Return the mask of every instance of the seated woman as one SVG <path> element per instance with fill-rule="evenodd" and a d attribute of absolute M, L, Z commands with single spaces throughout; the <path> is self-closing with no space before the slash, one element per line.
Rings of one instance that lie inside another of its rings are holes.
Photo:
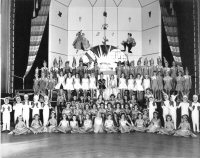
<path fill-rule="evenodd" d="M 98 112 L 96 117 L 94 121 L 94 133 L 103 133 L 104 132 L 103 127 L 103 120 L 101 116 L 101 114 L 102 113 Z"/>
<path fill-rule="evenodd" d="M 25 121 L 24 123 L 23 119 L 21 115 L 19 116 L 18 116 L 17 120 L 17 124 L 15 125 L 15 129 L 12 131 L 7 134 L 9 134 L 20 135 L 29 133 L 29 130 L 26 126 Z"/>
<path fill-rule="evenodd" d="M 109 113 L 106 122 L 105 120 L 104 128 L 105 126 L 105 131 L 108 133 L 113 133 L 117 132 L 117 128 L 114 126 L 114 122 L 113 122 L 111 113 Z"/>
<path fill-rule="evenodd" d="M 153 114 L 153 119 L 152 119 L 150 124 L 147 129 L 147 132 L 152 133 L 160 132 L 159 131 L 161 126 L 161 122 L 159 118 L 158 117 L 158 113 L 156 110 Z"/>
<path fill-rule="evenodd" d="M 34 115 L 34 120 L 32 121 L 30 129 L 34 134 L 41 133 L 44 131 L 44 128 L 41 121 L 39 119 L 39 115 L 37 114 Z"/>
<path fill-rule="evenodd" d="M 190 123 L 189 125 L 188 119 L 188 115 L 184 114 L 186 115 L 183 115 L 181 120 L 182 120 L 178 128 L 178 130 L 176 130 L 174 136 L 178 136 L 187 137 L 191 136 L 192 137 L 198 137 L 193 133 L 191 132 Z"/>
<path fill-rule="evenodd" d="M 148 109 L 143 109 L 143 114 L 144 126 L 147 127 L 150 123 L 149 117 L 148 114 Z"/>
<path fill-rule="evenodd" d="M 70 121 L 71 133 L 79 133 L 79 129 L 78 122 L 75 114 L 74 116 L 73 114 L 72 121 Z"/>
<path fill-rule="evenodd" d="M 46 131 L 46 132 L 53 133 L 51 132 L 56 132 L 57 122 L 56 115 L 55 117 L 55 113 L 53 110 L 51 113 L 51 117 L 48 122 L 47 124 Z"/>
<path fill-rule="evenodd" d="M 60 122 L 57 128 L 56 127 L 57 131 L 64 133 L 67 133 L 71 131 L 71 129 L 69 125 L 69 121 L 67 119 L 67 115 L 65 114 L 62 115 L 63 118 Z"/>
<path fill-rule="evenodd" d="M 83 127 L 80 128 L 80 133 L 89 133 L 93 132 L 92 121 L 90 118 L 90 116 L 91 115 L 87 114 L 85 115 L 86 119 L 84 120 Z"/>
<path fill-rule="evenodd" d="M 140 132 L 145 132 L 147 130 L 145 126 L 145 120 L 144 122 L 142 113 L 138 113 L 138 117 L 135 122 L 135 126 L 134 130 Z"/>
<path fill-rule="evenodd" d="M 121 118 L 119 122 L 120 126 L 119 129 L 121 133 L 129 133 L 133 130 L 133 126 L 126 120 L 125 115 L 123 112 L 121 115 Z"/>
<path fill-rule="evenodd" d="M 163 134 L 170 135 L 174 134 L 175 130 L 174 123 L 172 119 L 172 116 L 171 115 L 167 115 L 166 118 L 165 127 L 160 129 L 159 132 L 159 134 Z"/>

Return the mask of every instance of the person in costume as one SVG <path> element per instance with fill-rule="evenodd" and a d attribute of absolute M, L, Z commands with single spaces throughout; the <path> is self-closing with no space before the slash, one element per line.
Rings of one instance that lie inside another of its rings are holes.
<path fill-rule="evenodd" d="M 39 80 L 40 82 L 38 75 L 39 75 L 38 72 L 39 74 L 38 70 L 39 72 L 38 68 L 36 68 L 35 73 L 35 77 L 33 81 L 34 82 L 33 85 L 33 89 L 35 94 L 38 94 L 39 92 Z"/>
<path fill-rule="evenodd" d="M 62 133 L 67 133 L 71 131 L 70 124 L 69 126 L 69 121 L 67 119 L 67 115 L 66 114 L 62 114 L 62 119 L 56 129 L 58 131 Z"/>
<path fill-rule="evenodd" d="M 43 126 L 39 116 L 40 115 L 36 114 L 35 113 L 34 118 L 32 121 L 30 129 L 34 134 L 42 133 L 44 130 L 44 126 Z"/>
<path fill-rule="evenodd" d="M 145 122 L 143 119 L 143 116 L 141 112 L 139 114 L 138 112 L 138 117 L 135 122 L 135 125 L 134 130 L 140 132 L 145 132 L 146 131 Z"/>
<path fill-rule="evenodd" d="M 1 111 L 3 116 L 2 115 L 3 129 L 1 130 L 6 131 L 6 130 L 10 131 L 10 127 L 11 115 L 10 113 L 12 112 L 12 105 L 9 104 L 9 98 L 5 97 L 7 98 L 4 98 L 4 103 L 1 107 Z"/>
<path fill-rule="evenodd" d="M 51 71 L 49 79 L 47 81 L 47 87 L 49 99 L 52 100 L 53 92 L 54 89 L 56 85 L 56 81 L 53 77 L 53 73 Z"/>
<path fill-rule="evenodd" d="M 58 65 L 57 59 L 55 58 L 53 62 L 53 66 L 50 71 L 53 75 L 53 77 L 57 82 L 57 75 L 59 70 Z"/>
<path fill-rule="evenodd" d="M 104 131 L 103 124 L 103 120 L 100 112 L 98 112 L 97 115 L 94 120 L 94 133 L 103 133 Z"/>
<path fill-rule="evenodd" d="M 103 94 L 103 93 L 106 88 L 105 84 L 106 86 L 106 81 L 103 77 L 103 73 L 100 74 L 100 79 L 98 81 L 98 87 L 100 92 L 99 93 L 99 94 Z"/>
<path fill-rule="evenodd" d="M 77 72 L 76 64 L 76 60 L 75 57 L 73 57 L 72 68 L 71 67 L 72 76 L 74 79 Z"/>
<path fill-rule="evenodd" d="M 178 75 L 176 78 L 176 84 L 177 82 L 176 86 L 176 90 L 179 96 L 179 97 L 183 95 L 184 87 L 185 78 L 182 76 L 182 72 L 180 71 L 179 70 Z"/>
<path fill-rule="evenodd" d="M 142 84 L 143 80 L 143 76 L 140 76 L 142 75 L 138 73 L 135 80 L 135 89 L 137 93 L 137 99 L 139 102 L 143 101 L 144 95 L 143 97 L 144 93 L 143 95 L 144 90 Z"/>
<path fill-rule="evenodd" d="M 92 119 L 91 121 L 90 116 L 91 115 L 87 114 L 85 116 L 84 124 L 83 122 L 83 127 L 80 128 L 80 133 L 89 133 L 93 132 Z"/>
<path fill-rule="evenodd" d="M 74 115 L 73 114 L 72 119 L 70 122 L 71 133 L 79 133 L 80 132 L 77 119 L 76 115 Z"/>
<path fill-rule="evenodd" d="M 41 69 L 41 75 L 43 72 L 46 79 L 48 76 L 49 71 L 47 66 L 47 62 L 45 60 L 43 63 L 43 67 Z"/>
<path fill-rule="evenodd" d="M 65 87 L 65 80 L 67 75 L 65 74 L 64 76 L 63 71 L 60 71 L 59 74 L 57 74 L 58 81 L 55 87 L 56 90 L 57 88 L 57 90 Z"/>
<path fill-rule="evenodd" d="M 157 82 L 157 87 L 156 96 L 158 101 L 161 101 L 162 99 L 163 84 L 163 79 L 161 71 L 158 71 L 157 74 L 156 78 Z"/>
<path fill-rule="evenodd" d="M 93 72 L 92 72 L 90 77 L 89 80 L 89 88 L 91 91 L 91 97 L 93 98 L 94 95 L 96 90 L 97 90 L 96 83 L 96 79 Z"/>
<path fill-rule="evenodd" d="M 77 96 L 79 99 L 79 92 L 82 87 L 81 86 L 79 75 L 78 72 L 75 76 L 74 81 L 74 88 L 76 91 Z"/>
<path fill-rule="evenodd" d="M 160 72 L 161 76 L 165 75 L 164 74 L 163 66 L 162 65 L 162 61 L 160 57 L 158 57 L 157 60 L 157 71 Z"/>
<path fill-rule="evenodd" d="M 131 61 L 129 70 L 130 70 L 129 74 L 132 74 L 134 78 L 136 74 L 136 69 L 134 60 L 132 61 Z"/>
<path fill-rule="evenodd" d="M 123 95 L 124 97 L 124 91 L 127 90 L 127 86 L 126 79 L 124 73 L 122 73 L 120 78 L 119 81 L 119 87 L 118 87 L 120 91 L 122 97 Z"/>
<path fill-rule="evenodd" d="M 15 129 L 9 133 L 8 134 L 18 135 L 27 134 L 30 130 L 27 128 L 25 123 L 24 123 L 22 115 L 19 115 L 17 118 L 17 123 L 16 121 Z"/>
<path fill-rule="evenodd" d="M 84 97 L 88 96 L 87 95 L 87 93 L 89 89 L 89 81 L 88 74 L 85 73 L 84 76 L 84 78 L 82 78 L 82 89 L 84 92 Z"/>
<path fill-rule="evenodd" d="M 130 74 L 129 77 L 128 82 L 128 86 L 127 87 L 129 91 L 129 97 L 130 99 L 133 94 L 135 90 L 135 81 L 132 74 Z"/>
<path fill-rule="evenodd" d="M 29 97 L 28 94 L 25 94 L 24 97 L 24 101 L 22 102 L 23 106 L 22 105 L 23 112 L 23 116 L 22 114 L 23 118 L 23 119 L 28 129 L 29 127 L 29 121 L 30 115 L 29 117 L 31 105 L 31 101 L 29 101 Z"/>
<path fill-rule="evenodd" d="M 13 107 L 14 113 L 14 122 L 16 123 L 17 118 L 20 116 L 22 116 L 23 110 L 23 103 L 22 105 L 20 96 L 17 96 L 16 99 L 16 104 L 15 102 Z"/>
<path fill-rule="evenodd" d="M 144 62 L 142 73 L 143 71 L 142 75 L 144 75 L 142 76 L 149 75 L 149 69 L 150 67 L 148 65 L 148 59 L 146 58 L 145 57 Z"/>
<path fill-rule="evenodd" d="M 60 89 L 58 93 L 57 100 L 57 104 L 56 108 L 57 116 L 58 121 L 60 121 L 62 109 L 63 109 L 66 101 L 65 91 L 64 93 L 63 89 Z"/>
<path fill-rule="evenodd" d="M 149 101 L 147 106 L 149 113 L 149 120 L 152 120 L 153 119 L 153 115 L 157 108 L 157 105 L 154 98 L 153 97 L 153 96 L 149 98 Z"/>
<path fill-rule="evenodd" d="M 131 49 L 133 49 L 131 48 L 136 46 L 136 42 L 135 42 L 134 38 L 133 38 L 131 33 L 128 33 L 128 37 L 126 41 L 122 41 L 122 45 L 124 46 L 124 50 L 121 51 L 126 51 L 126 47 L 128 47 L 128 52 L 131 53 L 132 53 Z"/>
<path fill-rule="evenodd" d="M 149 72 L 149 76 L 151 76 L 151 78 L 154 74 L 155 71 L 157 74 L 157 68 L 154 64 L 154 61 L 152 57 L 150 60 Z"/>
<path fill-rule="evenodd" d="M 185 75 L 183 76 L 184 78 L 184 82 L 185 80 L 184 85 L 184 93 L 188 95 L 189 95 L 191 88 L 192 84 L 191 77 L 189 74 L 188 68 L 186 66 Z"/>
<path fill-rule="evenodd" d="M 166 75 L 163 79 L 164 83 L 164 89 L 169 96 L 172 89 L 172 78 L 173 77 L 169 76 L 169 71 L 166 71 Z"/>
<path fill-rule="evenodd" d="M 177 108 L 181 108 L 181 116 L 185 115 L 189 116 L 189 109 L 190 105 L 188 101 L 188 96 L 186 95 L 183 96 L 183 101 L 181 102 L 180 103 Z"/>
<path fill-rule="evenodd" d="M 162 111 L 164 112 L 162 112 L 164 121 L 166 120 L 166 116 L 170 114 L 170 108 L 171 100 L 170 102 L 169 98 L 168 94 L 167 94 L 163 92 L 164 94 L 163 93 L 164 97 L 163 95 L 164 100 L 165 101 L 161 102 Z"/>
<path fill-rule="evenodd" d="M 63 74 L 65 75 L 66 74 L 67 75 L 72 72 L 72 69 L 69 65 L 69 61 L 66 61 L 65 63 L 65 67 L 63 69 Z"/>
<path fill-rule="evenodd" d="M 121 63 L 120 60 L 117 64 L 117 68 L 116 66 L 115 70 L 117 77 L 117 86 L 119 86 L 119 80 L 121 76 L 123 69 L 122 65 L 121 67 Z"/>
<path fill-rule="evenodd" d="M 48 80 L 45 76 L 45 73 L 41 73 L 41 77 L 39 81 L 39 87 L 40 95 L 42 98 L 42 100 L 45 95 L 46 95 L 47 91 Z"/>
<path fill-rule="evenodd" d="M 65 90 L 67 90 L 68 101 L 69 100 L 71 99 L 71 94 L 74 89 L 74 78 L 73 80 L 72 75 L 70 71 L 68 74 L 68 77 L 66 79 L 66 83 L 64 87 Z"/>
<path fill-rule="evenodd" d="M 124 113 L 121 114 L 121 119 L 119 121 L 120 126 L 119 127 L 119 131 L 122 133 L 129 133 L 133 130 L 133 126 L 127 121 Z"/>
<path fill-rule="evenodd" d="M 136 69 L 135 67 L 135 72 L 136 76 L 138 74 L 143 74 L 143 68 L 141 64 L 141 61 L 142 57 L 138 59 Z"/>
<path fill-rule="evenodd" d="M 147 73 L 146 75 L 145 73 L 143 81 L 143 87 L 145 92 L 147 92 L 145 91 L 151 87 L 151 81 Z"/>
<path fill-rule="evenodd" d="M 77 68 L 77 72 L 79 75 L 81 81 L 82 83 L 82 79 L 84 76 L 84 71 L 83 60 L 81 57 L 79 60 L 79 66 Z"/>
<path fill-rule="evenodd" d="M 192 120 L 193 130 L 194 132 L 198 132 L 199 134 L 199 118 L 200 104 L 198 101 L 198 96 L 197 95 L 193 95 L 193 101 L 190 107 L 189 108 L 191 111 Z"/>
<path fill-rule="evenodd" d="M 43 125 L 46 126 L 48 122 L 50 110 L 51 109 L 51 105 L 49 101 L 49 97 L 48 96 L 44 96 L 44 102 L 42 103 L 43 115 Z"/>
<path fill-rule="evenodd" d="M 158 112 L 156 111 L 154 111 L 153 115 L 153 119 L 152 119 L 150 124 L 147 129 L 147 132 L 151 133 L 155 133 L 159 132 L 159 131 L 161 127 L 161 122 L 159 118 L 158 117 Z"/>
<path fill-rule="evenodd" d="M 169 113 L 171 116 L 174 123 L 174 127 L 176 130 L 177 126 L 177 102 L 176 101 L 177 95 L 172 94 L 170 97 L 170 100 Z"/>
<path fill-rule="evenodd" d="M 188 116 L 189 115 L 185 114 L 183 115 L 182 116 L 182 120 L 178 128 L 178 130 L 176 130 L 174 136 L 191 137 L 197 137 L 194 133 L 193 134 L 191 130 L 190 123 L 188 121 Z"/>
<path fill-rule="evenodd" d="M 171 115 L 167 115 L 166 117 L 165 126 L 162 128 L 160 128 L 158 134 L 173 135 L 175 132 L 174 121 L 173 123 L 172 116 Z"/>
<path fill-rule="evenodd" d="M 106 132 L 109 133 L 116 133 L 117 131 L 117 129 L 114 125 L 114 123 L 112 119 L 112 116 L 109 112 L 108 115 L 104 125 L 105 129 Z"/>
<path fill-rule="evenodd" d="M 57 122 L 55 111 L 52 111 L 51 114 L 51 116 L 46 125 L 47 126 L 43 125 L 47 128 L 46 129 L 45 131 L 50 133 L 55 132 L 56 132 Z"/>
<path fill-rule="evenodd" d="M 129 61 L 125 61 L 125 64 L 123 70 L 124 75 L 127 80 L 129 77 L 130 69 L 129 65 Z"/>
<path fill-rule="evenodd" d="M 176 88 L 177 78 L 177 74 L 178 72 L 177 67 L 175 61 L 172 62 L 172 67 L 170 69 L 170 74 L 172 78 L 172 90 L 174 91 Z"/>
<path fill-rule="evenodd" d="M 164 60 L 165 66 L 163 69 L 164 73 L 164 76 L 169 75 L 170 75 L 170 71 L 169 64 L 164 56 Z"/>
<path fill-rule="evenodd" d="M 39 111 L 41 108 L 41 103 L 39 101 L 39 96 L 38 95 L 34 95 L 32 104 L 31 105 L 32 113 L 32 117 L 36 116 L 35 115 L 35 114 L 39 115 Z"/>

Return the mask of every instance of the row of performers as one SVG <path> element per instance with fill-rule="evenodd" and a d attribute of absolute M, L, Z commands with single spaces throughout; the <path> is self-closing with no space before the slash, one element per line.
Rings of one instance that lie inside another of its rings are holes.
<path fill-rule="evenodd" d="M 152 76 L 147 75 L 143 76 L 141 74 L 137 74 L 135 78 L 131 73 L 127 79 L 125 74 L 121 72 L 121 76 L 115 75 L 105 76 L 102 72 L 98 77 L 93 73 L 89 74 L 85 73 L 83 78 L 80 80 L 80 74 L 76 73 L 75 76 L 72 76 L 72 73 L 64 74 L 62 70 L 61 72 L 56 74 L 57 79 L 53 79 L 53 73 L 50 73 L 50 77 L 48 78 L 45 77 L 45 73 L 42 73 L 41 78 L 39 78 L 37 72 L 35 75 L 34 84 L 33 88 L 35 93 L 40 93 L 45 94 L 48 92 L 49 96 L 52 96 L 52 92 L 55 88 L 57 90 L 62 89 L 66 90 L 68 94 L 68 98 L 71 98 L 71 93 L 75 90 L 78 96 L 80 90 L 83 90 L 85 97 L 89 89 L 91 93 L 92 98 L 96 92 L 97 95 L 102 93 L 107 100 L 112 93 L 116 95 L 120 92 L 124 96 L 125 91 L 129 91 L 129 97 L 135 92 L 142 92 L 140 98 L 143 99 L 142 94 L 143 96 L 143 92 L 150 88 L 153 92 L 155 98 L 159 100 L 161 99 L 161 95 L 163 90 L 169 95 L 171 91 L 177 91 L 180 96 L 184 94 L 188 95 L 190 91 L 192 83 L 191 80 L 191 76 L 189 76 L 187 69 L 184 76 L 180 70 L 177 77 L 169 76 L 169 72 L 165 74 L 167 75 L 163 77 L 160 72 L 154 71 Z"/>
<path fill-rule="evenodd" d="M 166 59 L 164 57 L 165 65 L 163 68 L 161 59 L 160 56 L 157 60 L 157 65 L 154 64 L 154 60 L 152 58 L 148 61 L 147 57 L 144 59 L 144 63 L 142 66 L 142 58 L 139 58 L 139 59 L 136 66 L 134 61 L 128 62 L 130 61 L 121 62 L 119 61 L 115 70 L 116 74 L 118 78 L 120 77 L 123 72 L 125 76 L 125 78 L 129 78 L 129 74 L 132 74 L 135 78 L 136 74 L 140 74 L 143 76 L 147 75 L 151 77 L 152 77 L 155 71 L 158 73 L 159 71 L 161 74 L 161 76 L 165 76 L 167 73 L 173 78 L 177 76 L 179 71 L 184 72 L 183 68 L 178 65 L 176 65 L 174 61 L 172 64 L 172 67 L 169 67 L 169 65 Z M 80 58 L 78 67 L 77 65 L 76 67 L 76 61 L 74 57 L 71 68 L 70 63 L 71 62 L 67 61 L 65 62 L 65 66 L 58 64 L 56 59 L 54 60 L 53 65 L 50 70 L 53 74 L 53 78 L 57 78 L 56 74 L 62 71 L 64 75 L 72 72 L 72 76 L 75 76 L 77 72 L 78 73 L 80 78 L 82 79 L 83 78 L 85 73 L 89 74 L 89 76 L 92 72 L 97 77 L 100 73 L 100 69 L 96 60 L 93 62 L 91 61 L 86 64 L 82 62 L 84 61 Z M 42 68 L 41 67 L 41 72 L 45 72 L 45 77 L 47 77 L 49 73 L 48 74 L 49 70 L 46 65 L 47 65 L 45 61 Z M 63 63 L 60 60 L 62 59 L 59 59 L 59 63 Z M 39 69 L 36 69 L 37 74 Z"/>
<path fill-rule="evenodd" d="M 157 104 L 154 99 L 153 96 L 149 97 L 149 101 L 146 109 L 139 109 L 138 104 L 134 104 L 115 102 L 113 105 L 111 101 L 106 103 L 103 100 L 102 95 L 97 102 L 92 104 L 81 104 L 77 102 L 74 104 L 66 103 L 66 107 L 62 110 L 62 116 L 65 115 L 65 121 L 76 121 L 77 123 L 76 127 L 80 128 L 85 127 L 85 118 L 87 121 L 90 117 L 93 124 L 105 124 L 106 118 L 111 117 L 114 123 L 112 127 L 119 127 L 118 129 L 122 132 L 129 132 L 132 130 L 138 130 L 145 131 L 158 132 L 158 128 L 160 131 L 161 123 L 157 113 Z M 16 102 L 13 107 L 9 103 L 9 99 L 5 98 L 4 103 L 1 108 L 1 112 L 3 113 L 3 130 L 10 130 L 10 113 L 13 108 L 14 112 L 15 122 L 17 122 L 17 117 L 23 119 L 23 126 L 25 129 L 31 129 L 34 124 L 39 128 L 46 127 L 47 131 L 54 131 L 56 126 L 57 126 L 57 122 L 62 122 L 60 110 L 61 110 L 61 106 L 52 107 L 47 96 L 43 97 L 45 98 L 43 103 L 39 103 L 39 98 L 36 94 L 32 103 L 28 100 L 28 95 L 24 95 L 24 100 L 22 103 L 20 97 L 16 97 Z M 161 105 L 163 118 L 167 120 L 164 121 L 165 133 L 167 129 L 171 131 L 177 129 L 177 113 L 177 108 L 181 108 L 181 116 L 190 116 L 189 115 L 189 110 L 191 111 L 193 130 L 195 132 L 199 132 L 199 118 L 200 104 L 198 101 L 198 96 L 196 95 L 193 96 L 193 102 L 189 103 L 187 96 L 183 96 L 183 101 L 178 104 L 175 100 L 176 96 L 173 95 L 169 98 L 168 94 L 164 94 L 164 99 Z M 182 130 L 187 130 L 186 136 L 190 136 L 190 125 L 187 121 L 187 127 L 186 125 L 185 118 L 183 117 L 180 125 L 178 129 L 183 128 Z M 55 117 L 55 114 L 52 115 L 50 112 L 52 108 L 57 114 L 58 114 L 58 121 Z M 31 128 L 29 128 L 30 115 L 30 109 L 32 109 L 32 114 L 31 119 L 32 121 Z M 94 132 L 97 133 L 101 132 L 103 128 L 100 131 L 99 127 L 95 130 L 94 126 Z M 40 115 L 43 120 L 43 124 L 38 120 Z M 42 117 L 40 114 L 40 110 L 42 110 Z M 18 121 L 16 127 L 20 126 Z M 11 132 L 16 133 L 17 129 Z M 121 119 L 126 122 L 121 123 Z M 70 131 L 74 132 L 72 127 Z M 50 121 L 49 119 L 50 113 L 51 117 Z M 96 118 L 100 119 L 97 122 Z M 183 125 L 184 123 L 184 127 L 180 127 Z M 37 115 L 37 120 L 35 120 L 36 118 Z M 167 117 L 170 116 L 170 119 Z"/>

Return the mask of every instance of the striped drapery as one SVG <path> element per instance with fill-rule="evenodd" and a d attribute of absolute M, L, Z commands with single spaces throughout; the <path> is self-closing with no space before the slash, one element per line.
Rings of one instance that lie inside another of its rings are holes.
<path fill-rule="evenodd" d="M 28 74 L 32 67 L 38 52 L 39 48 L 41 42 L 45 27 L 48 16 L 49 10 L 49 8 L 51 0 L 42 0 L 41 3 L 41 7 L 36 18 L 32 19 L 31 24 L 30 42 L 29 51 L 28 63 L 24 77 Z"/>
<path fill-rule="evenodd" d="M 166 34 L 170 49 L 173 56 L 174 60 L 177 65 L 182 66 L 182 62 L 180 54 L 179 40 L 178 36 L 177 19 L 176 14 L 173 8 L 173 1 L 171 0 L 169 7 L 168 9 L 165 4 L 165 0 L 160 0 L 161 11 L 162 17 L 163 22 Z"/>

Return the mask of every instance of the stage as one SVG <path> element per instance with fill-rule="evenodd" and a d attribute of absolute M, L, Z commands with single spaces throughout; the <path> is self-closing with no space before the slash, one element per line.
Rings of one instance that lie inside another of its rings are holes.
<path fill-rule="evenodd" d="M 152 157 L 156 158 L 183 157 L 188 158 L 188 157 L 192 158 L 199 157 L 200 153 L 200 135 L 196 138 L 184 138 L 144 133 L 118 134 L 57 134 L 59 133 L 51 134 L 42 134 L 34 135 L 32 134 L 20 136 L 12 136 L 2 133 L 1 138 L 2 143 L 1 146 L 1 153 L 3 158 L 12 158 L 16 157 L 25 158 L 30 157 L 28 158 L 49 157 L 47 158 L 72 157 L 77 158 L 82 157 L 91 158 L 96 157 L 111 158 L 117 158 L 128 157 L 132 158 L 137 157 L 148 158 Z"/>

